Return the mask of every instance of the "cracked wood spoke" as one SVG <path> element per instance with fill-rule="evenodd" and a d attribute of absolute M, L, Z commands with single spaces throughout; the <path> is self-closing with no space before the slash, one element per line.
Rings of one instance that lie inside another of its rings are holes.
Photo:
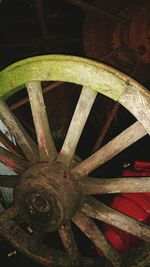
<path fill-rule="evenodd" d="M 18 120 L 14 115 L 9 109 L 3 100 L 0 100 L 0 117 L 3 122 L 6 126 L 20 147 L 29 161 L 34 162 L 36 162 L 38 159 L 38 151 L 35 143 L 34 142 L 26 132 Z"/>
<path fill-rule="evenodd" d="M 67 134 L 63 145 L 57 160 L 61 162 L 67 166 L 69 166 L 71 162 L 73 157 L 81 134 L 86 122 L 91 109 L 97 94 L 96 92 L 86 87 L 83 87 L 74 113 Z"/>
<path fill-rule="evenodd" d="M 0 142 L 12 153 L 17 156 L 22 157 L 23 157 L 21 150 L 13 143 L 10 141 L 2 131 L 0 131 Z"/>
<path fill-rule="evenodd" d="M 63 226 L 63 225 L 60 227 L 58 231 L 63 244 L 69 256 L 75 260 L 78 260 L 79 256 L 79 254 L 76 242 L 72 231 L 70 222 L 67 223 L 67 224 Z"/>
<path fill-rule="evenodd" d="M 88 216 L 95 218 L 109 224 L 113 226 L 129 233 L 135 236 L 148 242 L 150 242 L 150 226 L 148 226 L 124 214 L 117 211 L 94 199 L 89 197 L 85 202 L 81 210 Z"/>
<path fill-rule="evenodd" d="M 93 242 L 95 246 L 101 250 L 106 257 L 107 258 L 112 262 L 115 267 L 120 266 L 122 260 L 120 255 L 115 249 L 109 242 L 104 235 L 98 228 L 91 218 L 89 218 L 81 212 L 77 212 L 75 216 L 74 216 L 72 220 L 77 226 L 81 231 L 83 231 L 86 236 Z"/>
<path fill-rule="evenodd" d="M 20 179 L 20 176 L 14 175 L 0 175 L 0 186 L 3 187 L 15 188 L 18 183 Z"/>
<path fill-rule="evenodd" d="M 15 207 L 12 207 L 8 208 L 8 209 L 1 212 L 0 213 L 0 227 L 8 221 L 14 218 L 18 215 L 18 212 L 16 208 Z"/>
<path fill-rule="evenodd" d="M 86 176 L 91 172 L 118 154 L 129 146 L 137 141 L 143 137 L 147 134 L 147 132 L 141 124 L 137 121 L 125 130 L 120 134 L 105 145 L 96 152 L 91 156 L 73 168 L 71 172 L 76 173 L 80 176 Z"/>
<path fill-rule="evenodd" d="M 48 161 L 52 161 L 57 155 L 57 153 L 53 140 L 50 130 L 47 116 L 46 111 L 46 107 L 45 107 L 41 84 L 40 82 L 31 82 L 26 84 L 27 89 L 30 101 L 31 108 L 35 127 L 37 135 L 39 150 L 40 156 L 40 160 L 43 161 L 47 160 Z"/>
<path fill-rule="evenodd" d="M 29 167 L 29 163 L 23 159 L 20 158 L 14 155 L 5 149 L 1 147 L 0 148 L 0 161 L 5 165 L 11 169 L 16 173 L 19 174 L 23 174 L 28 167 Z"/>
<path fill-rule="evenodd" d="M 96 178 L 90 177 L 92 178 L 86 178 L 79 181 L 79 184 L 81 188 L 83 195 L 105 194 L 118 193 L 131 193 L 136 192 L 140 193 L 145 192 L 150 192 L 150 177 L 146 177 L 146 178 L 141 177 L 135 178 L 137 177 L 119 178 L 112 178 L 106 179 L 100 178 Z"/>

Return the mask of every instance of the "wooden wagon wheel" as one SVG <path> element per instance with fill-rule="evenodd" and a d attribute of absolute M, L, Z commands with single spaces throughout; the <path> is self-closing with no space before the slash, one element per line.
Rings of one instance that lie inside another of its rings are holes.
<path fill-rule="evenodd" d="M 14 188 L 14 201 L 13 206 L 0 213 L 0 234 L 17 249 L 31 258 L 46 266 L 97 266 L 94 259 L 80 257 L 74 236 L 71 228 L 70 219 L 74 222 L 77 226 L 103 253 L 109 261 L 104 262 L 100 261 L 98 266 L 107 266 L 108 262 L 113 266 L 147 266 L 150 258 L 149 250 L 150 234 L 150 227 L 103 204 L 90 195 L 123 192 L 150 192 L 150 178 L 104 179 L 88 177 L 88 174 L 141 138 L 150 133 L 150 93 L 138 83 L 127 76 L 112 68 L 94 61 L 78 57 L 58 55 L 50 55 L 26 59 L 16 63 L 7 68 L 0 73 L 0 117 L 16 140 L 24 154 L 24 158 L 18 155 L 18 150 L 13 148 L 13 153 L 0 147 L 0 160 L 7 166 L 15 171 L 19 176 L 0 176 L 0 186 L 6 186 Z M 98 92 L 120 103 L 136 117 L 136 122 L 88 158 L 73 166 L 72 162 L 79 139 L 95 99 Z M 74 114 L 61 150 L 57 153 L 49 127 L 41 87 L 41 81 L 65 81 L 79 84 L 83 86 Z M 125 258 L 116 251 L 106 239 L 91 217 L 119 228 L 144 240 L 139 252 L 133 259 L 129 257 Z M 15 92 L 26 86 L 27 89 L 37 136 L 38 145 L 36 145 L 17 119 L 9 109 L 4 101 Z M 67 254 L 50 248 L 42 243 L 44 232 L 58 230 Z M 29 235 L 18 225 L 15 218 L 19 216 L 33 228 L 33 234 Z"/>

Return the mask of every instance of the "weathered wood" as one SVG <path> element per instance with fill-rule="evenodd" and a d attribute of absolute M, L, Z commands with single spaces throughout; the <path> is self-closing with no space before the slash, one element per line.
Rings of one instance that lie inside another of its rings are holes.
<path fill-rule="evenodd" d="M 0 132 L 0 142 L 12 153 L 17 156 L 22 157 L 23 157 L 21 150 L 15 145 L 13 145 L 15 144 L 11 142 L 1 130 Z"/>
<path fill-rule="evenodd" d="M 134 248 L 132 248 L 124 254 L 124 261 L 121 267 L 149 267 L 150 261 L 150 244 L 146 242 L 141 242 L 139 246 L 137 246 Z"/>
<path fill-rule="evenodd" d="M 25 130 L 17 119 L 14 115 L 9 109 L 3 100 L 0 100 L 0 117 L 3 122 L 6 126 L 20 147 L 29 161 L 32 162 L 36 162 L 38 159 L 38 152 L 36 144 L 35 144 L 31 138 L 26 132 Z"/>
<path fill-rule="evenodd" d="M 136 192 L 140 193 L 145 192 L 150 192 L 150 177 L 133 177 L 123 178 L 125 177 L 119 178 L 111 178 L 107 179 L 101 178 L 96 178 L 93 177 L 89 178 L 85 178 L 79 181 L 79 184 L 82 191 L 83 195 L 105 194 L 120 193 L 131 193 Z"/>
<path fill-rule="evenodd" d="M 107 134 L 107 132 L 108 132 L 112 122 L 114 119 L 116 115 L 120 105 L 118 104 L 120 103 L 116 102 L 115 103 L 106 120 L 106 122 L 105 122 L 103 127 L 102 130 L 101 130 L 96 142 L 92 150 L 92 151 L 91 155 L 93 153 L 101 147 L 104 140 Z"/>
<path fill-rule="evenodd" d="M 46 112 L 46 108 L 44 102 L 42 91 L 41 84 L 40 82 L 31 82 L 26 84 L 27 89 L 30 101 L 33 118 L 36 131 L 37 135 L 39 149 L 40 157 L 41 161 L 52 161 L 57 155 L 57 153 L 53 140 L 50 130 L 47 116 Z"/>
<path fill-rule="evenodd" d="M 46 245 L 42 244 L 38 251 L 35 253 L 33 253 L 28 249 L 33 241 L 32 239 L 32 235 L 27 234 L 18 226 L 15 223 L 11 222 L 3 227 L 0 227 L 0 234 L 8 241 L 12 244 L 12 246 L 22 253 L 35 261 L 36 261 L 42 265 L 46 266 L 61 267 L 76 267 L 76 263 L 69 257 L 66 254 L 56 250 L 52 249 Z M 81 262 L 84 263 L 80 266 L 87 267 L 95 267 L 95 262 L 92 258 L 86 258 Z"/>
<path fill-rule="evenodd" d="M 142 87 L 142 85 L 137 83 L 131 84 L 130 81 L 126 89 L 121 95 L 118 101 L 121 104 L 134 115 L 137 119 L 143 126 L 147 131 L 150 135 L 150 95 L 149 91 Z"/>
<path fill-rule="evenodd" d="M 0 227 L 8 221 L 14 218 L 18 215 L 18 211 L 17 210 L 14 206 L 9 208 L 8 209 L 1 212 L 0 213 Z"/>
<path fill-rule="evenodd" d="M 8 241 L 19 251 L 23 253 L 27 256 L 43 265 L 48 266 L 55 266 L 61 267 L 61 266 L 65 267 L 65 266 L 69 267 L 70 261 L 68 264 L 68 259 L 65 254 L 61 253 L 57 251 L 51 251 L 49 247 L 45 245 L 44 245 L 40 247 L 37 253 L 34 253 L 29 250 L 29 246 L 30 247 L 32 242 L 34 242 L 31 235 L 27 235 L 20 227 L 13 223 L 9 223 L 11 224 L 5 227 L 1 228 L 0 227 L 0 232 L 3 237 Z"/>
<path fill-rule="evenodd" d="M 13 90 L 18 90 L 25 87 L 23 85 L 30 81 L 62 81 L 80 84 L 93 90 L 101 93 L 117 101 L 119 97 L 126 88 L 126 81 L 131 80 L 129 77 L 108 66 L 96 61 L 74 56 L 62 55 L 48 55 L 46 56 L 38 56 L 20 61 L 8 67 L 0 72 L 0 85 L 1 87 L 0 96 L 7 98 L 12 94 L 13 94 Z"/>
<path fill-rule="evenodd" d="M 70 222 L 69 222 L 65 225 L 60 227 L 58 231 L 60 236 L 65 249 L 68 255 L 69 256 L 73 259 L 78 262 L 79 258 L 79 253 L 76 242 L 74 236 L 73 232 L 72 231 Z"/>
<path fill-rule="evenodd" d="M 40 248 L 42 245 L 43 240 L 45 233 L 46 232 L 44 232 L 37 228 L 38 229 L 34 229 L 34 231 L 32 233 L 32 242 L 30 242 L 28 248 L 31 253 L 37 253 Z"/>
<path fill-rule="evenodd" d="M 148 242 L 150 242 L 150 226 L 144 224 L 132 218 L 109 207 L 93 198 L 88 197 L 81 209 L 86 215 L 97 219 L 109 224 L 124 231 L 129 233 L 135 236 Z"/>
<path fill-rule="evenodd" d="M 103 164 L 118 154 L 132 144 L 143 137 L 147 134 L 147 132 L 141 124 L 137 121 L 132 125 L 125 130 L 120 134 L 105 145 L 92 155 L 90 157 L 83 161 L 72 169 L 72 172 L 80 176 L 86 176 L 95 169 Z"/>
<path fill-rule="evenodd" d="M 20 179 L 20 177 L 16 175 L 0 175 L 0 186 L 2 187 L 15 188 L 18 183 Z"/>
<path fill-rule="evenodd" d="M 19 174 L 23 174 L 28 167 L 29 167 L 29 163 L 21 158 L 18 157 L 12 154 L 12 153 L 1 147 L 0 148 L 0 160 L 3 164 L 12 169 L 15 173 Z"/>
<path fill-rule="evenodd" d="M 89 218 L 81 212 L 77 212 L 73 218 L 73 221 L 77 226 L 94 244 L 94 245 L 102 251 L 106 258 L 108 258 L 111 263 L 116 267 L 120 267 L 121 265 L 122 260 L 121 256 L 117 251 L 109 242 L 104 235 L 92 220 L 92 219 Z"/>
<path fill-rule="evenodd" d="M 67 133 L 64 143 L 60 152 L 58 156 L 58 161 L 61 162 L 67 166 L 69 166 L 71 162 L 73 157 L 80 137 L 83 129 L 87 120 L 89 114 L 93 104 L 96 97 L 96 92 L 86 87 L 82 89 L 79 100 L 78 101 L 73 117 Z"/>
<path fill-rule="evenodd" d="M 14 110 L 28 103 L 29 103 L 29 97 L 25 97 L 21 99 L 20 98 L 17 102 L 16 100 L 15 103 L 10 104 L 9 107 L 11 110 Z M 50 91 L 63 84 L 63 82 L 51 82 L 51 83 L 43 87 L 42 90 L 43 94 L 44 94 Z"/>

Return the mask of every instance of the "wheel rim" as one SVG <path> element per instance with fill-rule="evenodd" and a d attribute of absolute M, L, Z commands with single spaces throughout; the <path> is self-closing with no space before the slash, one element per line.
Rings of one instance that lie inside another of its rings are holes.
<path fill-rule="evenodd" d="M 1 213 L 0 220 L 0 233 L 23 253 L 47 266 L 77 266 L 81 260 L 69 221 L 73 221 L 95 245 L 101 249 L 108 260 L 115 266 L 123 266 L 123 258 L 108 242 L 101 231 L 97 227 L 90 217 L 98 219 L 128 232 L 150 243 L 150 227 L 143 224 L 106 206 L 89 196 L 94 194 L 124 192 L 133 192 L 145 192 L 150 191 L 150 178 L 137 179 L 131 180 L 127 179 L 123 181 L 119 179 L 109 180 L 95 179 L 87 178 L 88 174 L 101 165 L 150 132 L 150 95 L 148 91 L 129 77 L 108 66 L 86 59 L 77 57 L 57 55 L 30 58 L 16 63 L 7 68 L 0 73 L 1 98 L 0 103 L 0 117 L 14 137 L 25 155 L 27 160 L 1 148 L 1 161 L 14 170 L 20 176 L 14 177 L 1 177 L 0 184 L 15 187 L 14 194 L 14 206 Z M 73 167 L 72 162 L 79 139 L 97 94 L 97 91 L 119 102 L 139 120 L 87 159 Z M 83 86 L 80 96 L 63 145 L 58 155 L 49 127 L 42 92 L 41 81 L 69 81 Z M 27 87 L 38 143 L 38 148 L 22 126 L 10 111 L 3 101 L 25 86 Z M 68 255 L 46 249 L 41 244 L 43 233 L 54 229 L 58 231 Z M 35 229 L 33 237 L 26 236 L 14 222 L 9 221 L 18 215 Z M 86 266 L 94 266 L 95 262 L 85 258 Z M 20 247 L 20 232 L 24 241 L 24 246 Z M 37 242 L 41 249 L 38 253 L 33 253 L 37 246 Z M 133 182 L 138 186 L 133 189 Z M 112 190 L 112 182 L 116 185 Z M 33 244 L 31 249 L 29 238 Z"/>

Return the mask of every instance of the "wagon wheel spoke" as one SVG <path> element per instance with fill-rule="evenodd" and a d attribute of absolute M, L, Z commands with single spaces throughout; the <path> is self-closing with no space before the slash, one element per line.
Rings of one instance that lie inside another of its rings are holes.
<path fill-rule="evenodd" d="M 1 119 L 8 129 L 22 150 L 27 158 L 30 162 L 34 162 L 37 161 L 38 157 L 38 153 L 36 145 L 31 138 L 26 132 L 18 120 L 14 115 L 9 109 L 5 103 L 4 101 L 0 100 L 0 117 Z"/>
<path fill-rule="evenodd" d="M 111 225 L 115 227 L 120 229 L 148 242 L 150 242 L 150 226 L 148 226 L 136 220 L 113 209 L 98 201 L 93 198 L 88 198 L 85 202 L 82 208 L 82 211 L 88 216 L 95 218 Z"/>
<path fill-rule="evenodd" d="M 92 220 L 93 219 L 89 218 L 81 212 L 77 212 L 75 216 L 74 216 L 72 220 L 83 233 L 93 242 L 95 246 L 101 250 L 106 257 L 107 258 L 114 264 L 115 267 L 120 266 L 122 260 L 120 255 L 116 250 L 108 241 L 104 235 L 99 229 L 96 225 Z"/>
<path fill-rule="evenodd" d="M 8 221 L 15 218 L 18 214 L 18 213 L 17 209 L 13 206 L 14 207 L 11 207 L 4 211 L 0 212 L 0 227 Z"/>
<path fill-rule="evenodd" d="M 148 267 L 150 260 L 150 243 L 145 242 L 141 242 L 138 246 L 133 248 L 127 252 L 126 257 L 124 259 L 124 266 L 139 267 Z"/>
<path fill-rule="evenodd" d="M 90 177 L 92 178 L 86 178 L 79 181 L 83 195 L 88 195 L 103 194 L 122 193 L 131 193 L 136 192 L 140 193 L 145 192 L 150 192 L 150 177 L 145 177 L 147 178 L 140 177 L 116 178 L 102 179 L 104 178 L 96 178 Z"/>
<path fill-rule="evenodd" d="M 0 187 L 2 187 L 15 188 L 18 183 L 20 179 L 20 176 L 14 175 L 0 175 Z"/>
<path fill-rule="evenodd" d="M 137 121 L 129 127 L 116 137 L 109 142 L 96 152 L 88 158 L 87 159 L 83 161 L 72 169 L 72 172 L 76 173 L 80 176 L 85 176 L 87 175 L 98 167 L 100 166 L 118 154 L 129 146 L 143 137 L 147 134 L 147 132 L 141 124 Z"/>
<path fill-rule="evenodd" d="M 68 266 L 77 266 L 76 262 L 65 254 L 65 253 L 60 252 L 57 250 L 52 249 L 46 245 L 44 244 L 41 245 L 36 253 L 29 250 L 30 246 L 34 246 L 34 240 L 31 235 L 27 235 L 22 229 L 13 222 L 12 221 L 8 223 L 10 224 L 4 225 L 3 229 L 0 226 L 0 234 L 8 241 L 19 251 L 23 253 L 27 256 L 35 261 L 37 261 L 41 264 L 45 266 L 65 267 Z M 95 261 L 92 259 L 87 257 L 82 259 L 82 266 L 85 267 L 95 267 Z"/>
<path fill-rule="evenodd" d="M 12 153 L 5 149 L 1 147 L 0 148 L 0 161 L 4 164 L 9 168 L 13 170 L 15 173 L 19 174 L 23 174 L 28 167 L 29 167 L 29 163 L 23 159 L 12 154 Z"/>
<path fill-rule="evenodd" d="M 21 150 L 16 145 L 10 141 L 2 131 L 0 131 L 0 142 L 12 153 L 17 156 L 22 157 L 23 157 Z"/>
<path fill-rule="evenodd" d="M 0 227 L 0 234 L 8 241 L 19 251 L 25 253 L 27 256 L 43 265 L 48 266 L 56 266 L 60 267 L 71 266 L 71 262 L 70 262 L 68 257 L 63 253 L 56 251 L 53 249 L 51 250 L 48 246 L 43 244 L 36 253 L 33 252 L 29 250 L 30 246 L 34 247 L 34 240 L 31 235 L 27 234 L 18 226 L 13 222 L 10 222 L 10 223 L 6 225 L 5 224 L 3 228 Z"/>
<path fill-rule="evenodd" d="M 55 159 L 53 158 L 56 158 L 57 153 L 53 140 L 50 130 L 47 116 L 44 101 L 42 90 L 40 82 L 31 82 L 26 84 L 27 89 L 30 101 L 31 108 L 35 127 L 37 135 L 39 150 L 40 156 L 40 160 L 43 161 L 51 161 Z"/>
<path fill-rule="evenodd" d="M 60 227 L 58 231 L 63 244 L 66 251 L 69 256 L 75 260 L 78 260 L 79 256 L 79 254 L 76 242 L 74 236 L 73 232 L 72 231 L 70 222 L 67 222 L 65 225 Z"/>
<path fill-rule="evenodd" d="M 72 120 L 67 133 L 64 143 L 60 152 L 58 156 L 58 161 L 61 162 L 67 166 L 69 166 L 71 162 L 74 155 L 75 151 L 77 145 L 81 134 L 86 122 L 91 109 L 93 104 L 96 97 L 96 92 L 86 87 L 83 87 L 83 88 L 80 95 Z M 88 98 L 88 102 L 87 100 Z"/>

